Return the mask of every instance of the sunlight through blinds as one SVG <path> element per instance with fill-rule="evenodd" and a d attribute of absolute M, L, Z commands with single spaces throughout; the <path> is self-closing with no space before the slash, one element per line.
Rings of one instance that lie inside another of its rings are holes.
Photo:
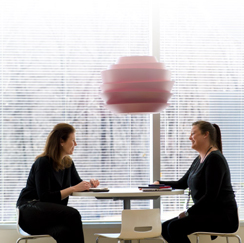
<path fill-rule="evenodd" d="M 197 154 L 191 147 L 189 139 L 192 122 L 199 120 L 206 120 L 219 125 L 222 132 L 223 153 L 227 159 L 231 171 L 232 181 L 238 205 L 243 207 L 244 197 L 244 149 L 244 32 L 243 1 L 225 1 L 209 0 L 200 2 L 191 0 L 183 1 L 174 0 L 170 1 L 161 1 L 160 12 L 161 55 L 162 61 L 167 64 L 167 68 L 172 71 L 172 78 L 175 82 L 173 90 L 174 95 L 171 99 L 166 114 L 161 114 L 161 180 L 177 180 L 181 178 L 190 166 Z M 185 195 L 175 200 L 175 197 L 162 198 L 163 219 L 173 217 L 184 210 L 184 206 L 187 196 Z M 240 217 L 244 220 L 244 211 L 241 211 Z"/>
<path fill-rule="evenodd" d="M 149 165 L 150 133 L 149 115 L 114 115 L 103 107 L 103 102 L 99 96 L 101 80 L 101 71 L 105 69 L 119 57 L 129 55 L 149 55 L 149 9 L 148 1 L 141 0 L 137 1 L 43 1 L 17 0 L 1 1 L 0 49 L 0 69 L 0 129 L 1 133 L 0 140 L 1 151 L 0 158 L 0 222 L 15 222 L 15 204 L 21 190 L 25 185 L 30 168 L 36 156 L 42 152 L 48 134 L 56 123 L 68 122 L 76 128 L 77 145 L 73 157 L 76 167 L 82 179 L 87 180 L 94 178 L 99 179 L 102 187 L 135 187 L 149 183 L 150 170 Z M 123 206 L 121 201 L 74 198 L 70 198 L 69 205 L 79 209 L 83 220 L 119 220 Z M 138 208 L 149 207 L 149 201 L 134 201 L 131 206 Z"/>

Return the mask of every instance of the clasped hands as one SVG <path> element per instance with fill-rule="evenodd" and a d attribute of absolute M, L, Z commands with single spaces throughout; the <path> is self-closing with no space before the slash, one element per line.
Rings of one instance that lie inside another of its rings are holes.
<path fill-rule="evenodd" d="M 100 183 L 99 180 L 95 179 L 90 179 L 90 183 L 92 188 L 96 188 Z"/>
<path fill-rule="evenodd" d="M 95 179 L 90 179 L 89 183 L 88 181 L 83 181 L 78 184 L 75 186 L 78 192 L 79 191 L 87 191 L 91 188 L 95 188 L 100 184 L 99 180 Z"/>
<path fill-rule="evenodd" d="M 180 219 L 188 216 L 186 213 L 186 211 L 183 212 L 178 215 L 179 220 Z"/>

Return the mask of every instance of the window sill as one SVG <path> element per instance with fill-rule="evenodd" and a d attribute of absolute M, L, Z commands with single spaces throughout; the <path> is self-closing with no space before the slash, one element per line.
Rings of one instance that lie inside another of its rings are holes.
<path fill-rule="evenodd" d="M 95 228 L 93 229 L 100 228 L 120 228 L 121 224 L 121 222 L 83 222 L 83 228 L 86 229 L 90 229 Z M 1 225 L 0 223 L 0 230 L 9 230 L 16 229 L 16 224 L 14 223 L 5 223 L 7 224 L 2 223 Z"/>
<path fill-rule="evenodd" d="M 120 228 L 121 224 L 122 223 L 115 221 L 117 222 L 89 222 L 91 223 L 85 222 L 83 224 L 83 228 L 86 229 L 93 229 L 100 228 L 98 229 L 105 228 Z M 13 223 L 9 223 L 3 224 L 4 223 L 0 224 L 0 230 L 9 230 L 16 229 L 16 225 Z M 243 227 L 244 227 L 244 220 L 240 222 L 240 226 Z"/>

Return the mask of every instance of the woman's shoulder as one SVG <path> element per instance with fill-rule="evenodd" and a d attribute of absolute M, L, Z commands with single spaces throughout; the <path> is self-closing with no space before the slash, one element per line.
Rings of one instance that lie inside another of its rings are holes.
<path fill-rule="evenodd" d="M 209 154 L 208 159 L 209 160 L 206 160 L 207 163 L 222 164 L 220 165 L 227 164 L 226 158 L 224 156 L 219 150 L 214 150 L 216 151 L 213 151 Z"/>
<path fill-rule="evenodd" d="M 210 153 L 208 157 L 211 158 L 213 158 L 218 159 L 216 158 L 221 159 L 225 159 L 224 155 L 218 150 L 215 150 L 211 152 Z"/>
<path fill-rule="evenodd" d="M 41 163 L 50 162 L 51 160 L 52 159 L 47 156 L 40 156 L 39 158 L 38 156 L 35 162 L 36 163 Z"/>
<path fill-rule="evenodd" d="M 35 168 L 46 167 L 50 167 L 50 166 L 52 163 L 51 159 L 47 156 L 41 156 L 43 157 L 38 157 L 35 161 L 33 165 Z"/>

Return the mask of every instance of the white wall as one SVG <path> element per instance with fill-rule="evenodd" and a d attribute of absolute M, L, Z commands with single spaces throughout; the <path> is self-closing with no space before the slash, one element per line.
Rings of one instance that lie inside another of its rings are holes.
<path fill-rule="evenodd" d="M 110 228 L 94 228 L 86 227 L 85 225 L 84 229 L 85 239 L 85 243 L 94 243 L 96 242 L 96 238 L 93 233 L 110 233 L 117 232 L 121 231 L 119 226 Z M 19 236 L 16 231 L 15 229 L 0 229 L 0 243 L 15 243 Z M 225 238 L 217 238 L 216 240 L 212 241 L 211 241 L 209 237 L 205 236 L 201 238 L 200 237 L 200 242 L 203 243 L 222 243 L 226 242 Z M 38 243 L 53 243 L 57 242 L 52 239 L 43 239 L 39 240 L 31 241 L 30 242 Z M 243 226 L 239 229 L 238 233 L 240 237 L 244 240 L 244 226 Z M 108 240 L 102 239 L 98 242 L 103 243 L 117 243 L 117 241 L 115 240 Z M 196 242 L 196 240 L 194 236 L 190 236 L 191 242 Z M 237 239 L 230 239 L 230 243 L 237 243 Z M 142 243 L 149 243 L 149 241 L 142 241 Z M 156 243 L 158 242 L 156 241 L 152 241 Z M 66 243 L 70 243 L 72 242 L 68 242 Z"/>

